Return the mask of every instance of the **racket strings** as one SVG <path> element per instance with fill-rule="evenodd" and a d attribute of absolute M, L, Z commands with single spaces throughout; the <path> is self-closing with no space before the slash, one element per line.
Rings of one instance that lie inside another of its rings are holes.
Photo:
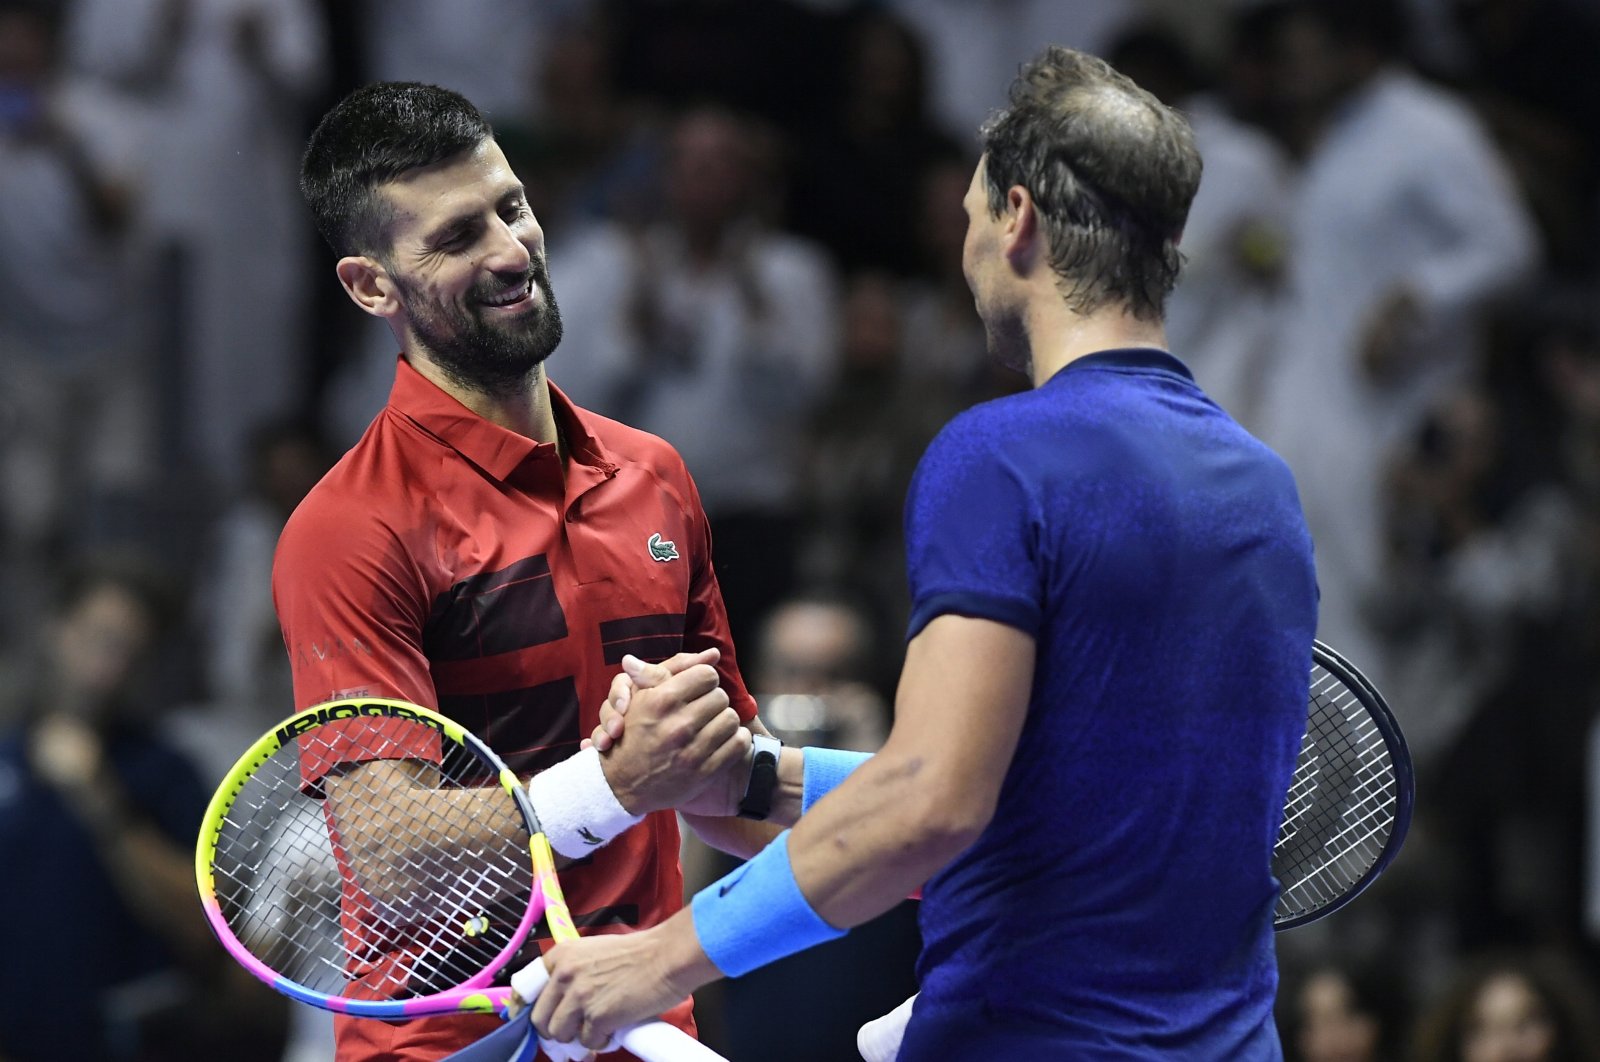
<path fill-rule="evenodd" d="M 1281 885 L 1275 919 L 1280 922 L 1326 906 L 1347 893 L 1378 862 L 1394 829 L 1398 802 L 1397 782 L 1389 747 L 1358 692 L 1319 664 L 1313 668 L 1307 728 L 1287 796 L 1283 821 L 1274 851 L 1273 870 Z"/>
<path fill-rule="evenodd" d="M 223 819 L 213 864 L 218 901 L 229 927 L 252 955 L 279 975 L 320 993 L 341 995 L 358 978 L 360 994 L 392 999 L 438 991 L 470 979 L 510 940 L 533 891 L 525 828 L 491 767 L 423 724 L 390 718 L 373 720 L 356 718 L 322 726 L 281 749 L 247 779 Z"/>

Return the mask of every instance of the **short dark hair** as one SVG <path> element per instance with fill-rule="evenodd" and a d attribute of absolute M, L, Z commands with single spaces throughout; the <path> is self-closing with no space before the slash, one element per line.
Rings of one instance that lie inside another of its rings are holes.
<path fill-rule="evenodd" d="M 462 95 L 437 86 L 412 82 L 381 82 L 355 89 L 324 115 L 310 137 L 301 162 L 300 188 L 312 211 L 318 230 L 337 255 L 387 252 L 382 232 L 393 216 L 378 188 L 411 170 L 443 162 L 479 145 L 494 134 L 483 114 Z"/>
<path fill-rule="evenodd" d="M 986 123 L 982 131 L 989 210 L 995 218 L 1004 213 L 1008 189 L 1019 184 L 1031 194 L 1048 241 L 1050 264 L 1061 279 L 1068 304 L 1085 314 L 1115 302 L 1124 303 L 1136 318 L 1159 321 L 1182 262 L 1176 246 L 1201 177 L 1201 160 L 1187 120 L 1099 58 L 1054 45 L 1024 67 L 1009 91 L 1009 106 Z"/>

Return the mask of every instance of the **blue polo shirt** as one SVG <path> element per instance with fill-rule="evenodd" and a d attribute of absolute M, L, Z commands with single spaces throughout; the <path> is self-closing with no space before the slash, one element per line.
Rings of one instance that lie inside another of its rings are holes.
<path fill-rule="evenodd" d="M 1317 599 L 1311 544 L 1292 477 L 1284 463 L 1205 396 L 1181 362 L 1161 350 L 1124 348 L 1075 360 L 1036 390 L 980 405 L 957 417 L 933 442 L 914 476 L 906 516 L 913 635 L 941 613 L 987 618 L 1021 629 L 1037 639 L 1037 659 L 1027 719 L 989 828 L 927 885 L 922 906 L 921 996 L 901 1059 L 946 1057 L 961 1044 L 1005 1044 L 1012 1058 L 1277 1060 L 1281 1054 L 1271 1016 L 1277 981 L 1271 920 L 1278 886 L 1270 872 L 1271 852 L 1304 725 Z"/>

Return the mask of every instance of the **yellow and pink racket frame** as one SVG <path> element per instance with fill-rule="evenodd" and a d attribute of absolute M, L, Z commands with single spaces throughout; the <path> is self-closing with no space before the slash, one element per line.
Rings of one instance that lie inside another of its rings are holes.
<path fill-rule="evenodd" d="M 389 1020 L 461 1012 L 507 1015 L 512 989 L 492 986 L 491 981 L 522 945 L 542 914 L 556 942 L 578 937 L 556 875 L 553 854 L 522 783 L 484 742 L 460 725 L 431 709 L 399 700 L 362 698 L 325 702 L 290 716 L 256 741 L 234 764 L 212 797 L 200 829 L 195 858 L 196 879 L 201 902 L 212 931 L 231 956 L 256 977 L 290 998 L 336 1013 Z M 427 725 L 443 738 L 460 744 L 493 768 L 500 784 L 516 803 L 528 827 L 534 886 L 528 908 L 508 943 L 480 972 L 454 988 L 433 995 L 403 1000 L 361 1000 L 320 992 L 276 973 L 248 950 L 228 924 L 217 897 L 214 862 L 225 819 L 249 778 L 269 759 L 304 734 L 330 723 L 368 716 L 407 719 Z"/>

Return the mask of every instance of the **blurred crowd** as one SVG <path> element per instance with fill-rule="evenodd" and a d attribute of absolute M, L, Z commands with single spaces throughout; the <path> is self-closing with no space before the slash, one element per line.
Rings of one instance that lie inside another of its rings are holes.
<path fill-rule="evenodd" d="M 261 1058 L 325 1058 L 315 1028 L 218 972 L 219 950 L 195 946 L 181 867 L 206 793 L 248 740 L 292 706 L 268 584 L 273 546 L 288 512 L 385 403 L 396 346 L 341 294 L 295 187 L 299 152 L 316 117 L 349 89 L 371 80 L 422 80 L 458 89 L 485 110 L 541 221 L 567 332 L 549 374 L 577 402 L 662 435 L 683 453 L 705 503 L 741 663 L 772 727 L 792 739 L 871 749 L 886 734 L 905 618 L 900 504 L 920 451 L 953 412 L 1025 386 L 991 364 L 961 271 L 962 197 L 976 161 L 974 133 L 1021 62 L 1051 42 L 1097 52 L 1192 119 L 1206 171 L 1183 241 L 1186 273 L 1168 308 L 1169 341 L 1212 397 L 1290 461 L 1316 538 L 1324 638 L 1385 690 L 1416 755 L 1419 806 L 1406 851 L 1378 885 L 1328 921 L 1279 935 L 1285 1051 L 1303 1061 L 1600 1059 L 1600 728 L 1600 80 L 1600 10 L 1589 0 L 163 0 L 0 0 L 0 646 L 0 844 L 7 943 L 68 875 L 138 933 L 39 938 L 63 972 L 0 962 L 0 1059 L 221 1057 L 208 1037 L 249 1035 Z M 914 906 L 876 928 L 705 994 L 700 1016 L 708 1041 L 738 1059 L 849 1058 L 854 1027 L 913 990 Z M 38 983 L 95 1011 L 78 1029 L 94 1049 L 50 1049 Z M 691 884 L 717 871 L 715 856 L 688 851 Z M 199 1000 L 213 1021 L 172 1021 Z"/>

